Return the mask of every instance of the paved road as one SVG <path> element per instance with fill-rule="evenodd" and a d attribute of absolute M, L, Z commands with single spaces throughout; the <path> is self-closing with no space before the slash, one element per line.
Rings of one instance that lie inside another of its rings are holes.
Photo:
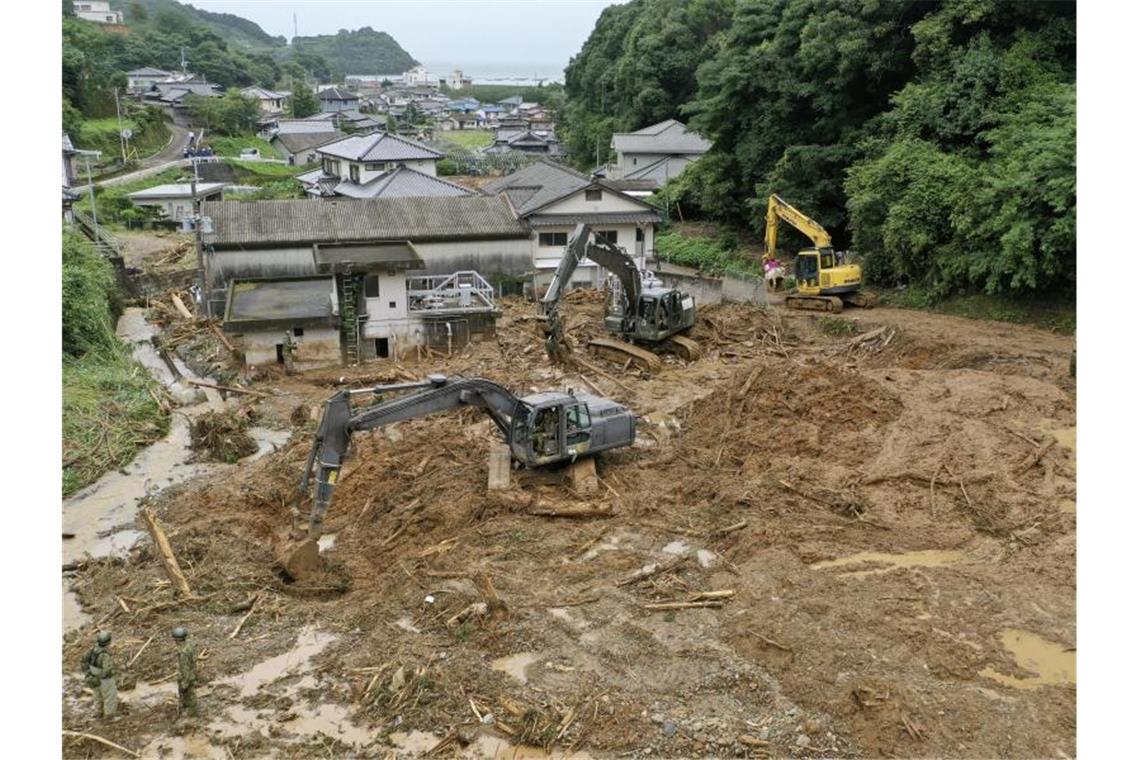
<path fill-rule="evenodd" d="M 189 136 L 189 130 L 185 127 L 168 121 L 168 126 L 172 133 L 173 137 L 167 146 L 155 154 L 139 161 L 140 169 L 147 169 L 158 165 L 165 164 L 183 157 L 183 152 L 188 142 Z"/>

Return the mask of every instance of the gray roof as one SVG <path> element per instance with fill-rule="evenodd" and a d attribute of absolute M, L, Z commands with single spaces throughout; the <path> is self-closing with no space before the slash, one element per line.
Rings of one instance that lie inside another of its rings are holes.
<path fill-rule="evenodd" d="M 702 154 L 711 149 L 711 142 L 694 132 L 689 131 L 683 123 L 673 119 L 669 119 L 631 133 L 614 133 L 611 146 L 620 153 Z"/>
<path fill-rule="evenodd" d="M 212 219 L 214 232 L 206 236 L 206 242 L 219 246 L 266 246 L 302 243 L 354 242 L 388 240 L 408 240 L 415 241 L 514 238 L 529 238 L 529 230 L 500 198 L 482 196 L 355 199 L 242 201 L 216 201 L 202 204 L 202 214 Z"/>
<path fill-rule="evenodd" d="M 424 267 L 424 262 L 415 248 L 409 241 L 393 241 L 388 242 L 337 244 L 314 244 L 314 262 L 318 272 L 324 274 L 335 273 L 339 274 L 375 270 L 380 268 L 391 269 L 419 269 Z"/>
<path fill-rule="evenodd" d="M 362 185 L 349 182 L 340 182 L 333 191 L 339 195 L 356 198 L 448 197 L 474 195 L 472 191 L 447 181 L 404 166 L 400 166 Z"/>
<path fill-rule="evenodd" d="M 307 119 L 283 119 L 278 121 L 277 134 L 321 133 L 342 135 L 330 121 L 322 121 Z"/>
<path fill-rule="evenodd" d="M 699 157 L 695 155 L 686 155 L 682 156 L 670 155 L 627 173 L 620 179 L 625 180 L 644 180 L 652 182 L 655 187 L 661 187 L 670 179 L 674 178 L 681 174 L 687 166 Z"/>
<path fill-rule="evenodd" d="M 562 214 L 536 214 L 529 217 L 527 221 L 534 227 L 567 226 L 573 226 L 580 223 L 595 225 L 614 224 L 659 223 L 661 219 L 657 211 L 647 210 L 638 212 L 613 212 Z"/>
<path fill-rule="evenodd" d="M 156 76 L 167 77 L 171 75 L 171 72 L 151 67 L 142 67 L 127 72 L 127 76 Z"/>
<path fill-rule="evenodd" d="M 297 133 L 289 132 L 276 134 L 270 141 L 276 143 L 288 153 L 293 154 L 323 145 L 340 138 L 344 135 L 339 131 L 330 131 L 326 130 L 318 132 L 303 132 Z"/>
<path fill-rule="evenodd" d="M 443 154 L 416 142 L 394 135 L 382 132 L 363 135 L 354 135 L 325 146 L 319 151 L 323 154 L 358 161 L 370 162 L 412 160 L 441 158 Z"/>
<path fill-rule="evenodd" d="M 316 97 L 321 100 L 360 100 L 359 95 L 346 90 L 342 90 L 336 87 L 331 87 L 320 91 Z"/>
<path fill-rule="evenodd" d="M 268 90 L 260 87 L 252 86 L 244 88 L 241 92 L 243 95 L 260 99 L 286 99 L 291 93 Z"/>
<path fill-rule="evenodd" d="M 533 164 L 494 182 L 489 183 L 482 188 L 484 192 L 492 195 L 512 189 L 508 194 L 520 215 L 525 215 L 549 203 L 590 185 L 592 181 L 590 177 L 567 167 L 544 160 L 540 160 Z"/>
<path fill-rule="evenodd" d="M 233 329 L 267 329 L 279 322 L 292 324 L 319 323 L 331 323 L 333 319 L 333 300 L 335 296 L 335 285 L 332 276 L 288 279 L 262 280 L 232 280 L 228 292 L 223 326 Z"/>
<path fill-rule="evenodd" d="M 224 182 L 198 182 L 196 189 L 196 196 L 192 195 L 192 187 L 190 183 L 180 184 L 165 184 L 127 194 L 127 197 L 133 201 L 165 199 L 170 198 L 187 198 L 196 197 L 201 198 L 220 191 L 229 184 Z"/>
<path fill-rule="evenodd" d="M 303 118 L 304 121 L 331 121 L 335 119 L 337 113 L 331 112 L 319 112 Z"/>

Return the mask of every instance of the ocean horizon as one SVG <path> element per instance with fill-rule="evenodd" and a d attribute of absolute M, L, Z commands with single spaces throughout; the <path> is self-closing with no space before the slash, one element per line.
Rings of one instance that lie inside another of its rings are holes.
<path fill-rule="evenodd" d="M 468 62 L 425 61 L 421 64 L 432 74 L 439 78 L 445 78 L 457 68 L 476 85 L 496 85 L 535 86 L 540 82 L 547 83 L 564 83 L 563 68 L 557 64 L 545 63 Z M 368 79 L 397 75 L 403 72 L 370 72 L 351 74 L 347 76 Z"/>

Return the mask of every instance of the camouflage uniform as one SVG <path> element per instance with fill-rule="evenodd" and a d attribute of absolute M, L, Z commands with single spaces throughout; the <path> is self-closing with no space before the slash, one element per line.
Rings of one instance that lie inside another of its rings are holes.
<path fill-rule="evenodd" d="M 187 638 L 181 645 L 179 652 L 178 677 L 178 689 L 180 710 L 194 717 L 198 716 L 198 708 L 195 690 L 197 683 L 197 666 L 198 646 Z"/>
<path fill-rule="evenodd" d="M 86 682 L 95 692 L 96 711 L 99 716 L 105 718 L 117 715 L 118 707 L 117 687 L 115 679 L 114 665 L 110 654 L 104 645 L 97 645 L 89 651 L 84 660 L 86 671 Z"/>

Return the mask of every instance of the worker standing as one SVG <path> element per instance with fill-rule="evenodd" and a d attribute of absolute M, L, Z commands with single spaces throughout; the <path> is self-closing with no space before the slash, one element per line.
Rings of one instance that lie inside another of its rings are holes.
<path fill-rule="evenodd" d="M 173 639 L 179 644 L 178 679 L 179 713 L 185 712 L 192 717 L 198 717 L 198 709 L 195 690 L 197 683 L 197 665 L 198 649 L 196 644 L 189 640 L 187 630 L 182 627 L 175 627 L 172 632 Z"/>
<path fill-rule="evenodd" d="M 112 639 L 111 633 L 107 631 L 98 632 L 96 645 L 88 652 L 84 659 L 87 684 L 93 688 L 95 695 L 96 711 L 99 717 L 108 718 L 115 716 L 118 711 L 118 701 L 113 660 L 108 649 Z"/>

